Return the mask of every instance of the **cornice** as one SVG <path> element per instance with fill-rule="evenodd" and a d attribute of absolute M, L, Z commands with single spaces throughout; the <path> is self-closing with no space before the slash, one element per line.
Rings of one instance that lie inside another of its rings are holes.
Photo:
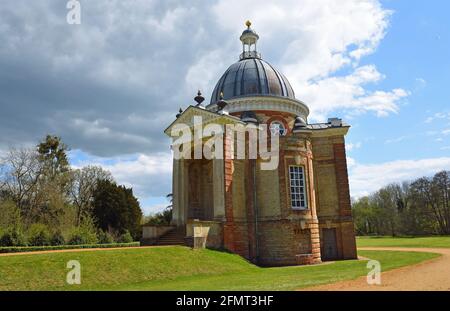
<path fill-rule="evenodd" d="M 283 97 L 269 96 L 254 96 L 250 97 L 240 97 L 235 99 L 231 99 L 227 100 L 228 106 L 228 110 L 230 113 L 248 111 L 276 111 L 285 112 L 304 117 L 306 119 L 309 114 L 309 108 L 301 101 Z M 206 106 L 208 110 L 213 110 L 217 109 L 216 104 Z"/>
<path fill-rule="evenodd" d="M 193 106 L 189 106 L 176 120 L 171 123 L 169 127 L 164 130 L 164 133 L 169 136 L 174 125 L 179 124 L 185 124 L 192 128 L 194 124 L 193 123 L 193 116 L 202 116 L 202 124 L 205 125 L 212 123 L 223 124 L 237 123 L 244 124 L 239 118 L 226 114 L 221 114 L 211 111 L 204 109 L 198 108 Z"/>

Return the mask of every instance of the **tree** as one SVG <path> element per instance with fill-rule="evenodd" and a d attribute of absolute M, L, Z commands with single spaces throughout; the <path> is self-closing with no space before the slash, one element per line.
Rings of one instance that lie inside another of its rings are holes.
<path fill-rule="evenodd" d="M 170 204 L 165 208 L 168 209 L 172 210 L 173 206 L 173 193 L 170 193 L 166 195 L 166 197 L 169 201 Z"/>
<path fill-rule="evenodd" d="M 170 225 L 172 218 L 172 208 L 168 207 L 167 207 L 161 212 L 159 212 L 149 216 L 147 216 L 145 223 L 148 225 L 162 225 L 166 226 Z"/>
<path fill-rule="evenodd" d="M 378 234 L 377 217 L 376 210 L 368 196 L 365 196 L 355 201 L 352 205 L 353 213 L 355 228 L 357 235 L 363 235 Z"/>
<path fill-rule="evenodd" d="M 26 216 L 30 216 L 35 213 L 33 204 L 38 198 L 37 192 L 39 188 L 40 179 L 43 173 L 43 167 L 35 150 L 27 148 L 23 148 L 19 149 L 11 148 L 1 160 L 0 165 L 0 187 L 2 190 L 2 196 L 7 196 L 15 203 L 21 213 Z"/>
<path fill-rule="evenodd" d="M 66 145 L 62 142 L 60 137 L 49 135 L 47 135 L 45 139 L 38 144 L 37 149 L 39 156 L 39 160 L 43 163 L 46 170 L 47 176 L 52 179 L 59 175 L 63 173 L 67 173 L 70 169 L 67 153 L 68 149 Z"/>
<path fill-rule="evenodd" d="M 41 175 L 39 179 L 38 188 L 36 193 L 38 199 L 35 203 L 35 208 L 39 211 L 38 220 L 50 226 L 58 226 L 60 218 L 65 212 L 66 206 L 69 200 L 68 196 L 70 183 L 70 173 L 71 169 L 69 163 L 67 153 L 68 149 L 59 136 L 47 135 L 37 146 L 36 150 L 38 154 L 38 159 L 41 165 L 42 171 Z"/>
<path fill-rule="evenodd" d="M 171 221 L 172 221 L 173 201 L 173 194 L 171 193 L 166 196 L 170 203 L 163 211 L 146 217 L 145 222 L 148 225 L 170 225 Z"/>
<path fill-rule="evenodd" d="M 76 215 L 76 225 L 79 226 L 82 220 L 86 215 L 90 215 L 92 211 L 94 198 L 94 192 L 97 187 L 99 181 L 107 181 L 114 182 L 113 178 L 110 172 L 105 170 L 99 166 L 87 166 L 73 171 L 71 176 L 70 197 L 72 202 L 77 210 Z"/>
<path fill-rule="evenodd" d="M 432 180 L 433 192 L 436 202 L 436 208 L 439 214 L 440 224 L 442 234 L 450 234 L 450 171 L 441 171 L 434 175 Z"/>
<path fill-rule="evenodd" d="M 426 177 L 422 177 L 417 180 L 411 184 L 411 188 L 412 194 L 415 204 L 422 207 L 426 212 L 433 220 L 435 229 L 433 230 L 441 234 L 445 233 L 445 220 L 439 208 L 438 203 L 436 197 L 436 191 L 435 186 L 431 180 Z"/>
<path fill-rule="evenodd" d="M 450 171 L 437 172 L 433 177 L 421 177 L 412 182 L 404 182 L 400 184 L 392 184 L 382 188 L 367 198 L 361 198 L 352 203 L 354 212 L 355 228 L 359 234 L 396 235 L 450 234 Z"/>
<path fill-rule="evenodd" d="M 16 205 L 13 201 L 9 200 L 0 200 L 0 229 L 7 229 L 12 228 L 19 227 L 21 223 L 21 219 L 20 212 Z"/>
<path fill-rule="evenodd" d="M 93 216 L 97 219 L 97 224 L 103 231 L 116 231 L 120 234 L 123 234 L 127 229 L 136 240 L 140 235 L 140 225 L 142 214 L 138 200 L 134 196 L 131 188 L 129 189 L 124 186 L 119 186 L 114 182 L 107 180 L 99 180 L 93 196 Z"/>
<path fill-rule="evenodd" d="M 45 140 L 38 144 L 36 148 L 21 148 L 19 149 L 11 148 L 7 154 L 1 159 L 0 168 L 0 193 L 2 197 L 13 201 L 17 207 L 26 227 L 36 222 L 41 222 L 51 226 L 58 225 L 58 219 L 64 214 L 67 203 L 67 196 L 70 167 L 68 163 L 66 152 L 67 149 L 60 139 L 54 136 L 48 135 Z"/>

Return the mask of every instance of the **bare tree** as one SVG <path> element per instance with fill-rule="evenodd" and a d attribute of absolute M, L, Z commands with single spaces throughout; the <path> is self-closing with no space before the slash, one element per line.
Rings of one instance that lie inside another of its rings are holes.
<path fill-rule="evenodd" d="M 445 211 L 441 207 L 439 203 L 438 197 L 439 189 L 436 183 L 436 180 L 432 180 L 426 177 L 422 177 L 417 180 L 411 184 L 412 195 L 416 205 L 422 206 L 425 210 L 429 211 L 430 214 L 434 221 L 437 225 L 438 229 L 437 228 L 438 233 L 443 234 L 447 233 L 447 225 L 445 215 Z"/>
<path fill-rule="evenodd" d="M 447 171 L 442 171 L 434 175 L 432 182 L 432 189 L 435 200 L 435 206 L 438 211 L 440 216 L 442 233 L 446 234 L 450 234 L 450 173 Z"/>
<path fill-rule="evenodd" d="M 21 212 L 21 213 L 28 214 L 32 213 L 33 203 L 37 197 L 37 191 L 40 178 L 43 172 L 42 163 L 39 161 L 38 154 L 35 150 L 25 148 L 17 149 L 11 148 L 1 160 L 0 165 L 0 190 L 12 199 Z"/>
<path fill-rule="evenodd" d="M 105 170 L 99 166 L 87 166 L 80 169 L 77 169 L 72 172 L 72 180 L 70 190 L 70 195 L 72 203 L 74 204 L 77 210 L 77 226 L 79 226 L 82 220 L 85 215 L 89 214 L 92 208 L 93 199 L 93 195 L 96 188 L 99 180 L 107 180 L 112 182 L 113 178 L 110 172 Z"/>

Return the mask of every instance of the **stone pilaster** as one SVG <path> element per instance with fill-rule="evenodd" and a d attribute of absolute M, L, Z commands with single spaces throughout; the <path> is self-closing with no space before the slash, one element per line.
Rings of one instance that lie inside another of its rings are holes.
<path fill-rule="evenodd" d="M 224 166 L 224 161 L 221 159 L 213 159 L 213 193 L 214 215 L 214 220 L 219 221 L 223 221 L 225 218 L 225 188 L 224 179 L 225 181 L 224 174 L 225 171 Z"/>
<path fill-rule="evenodd" d="M 172 213 L 172 219 L 171 221 L 172 225 L 180 226 L 181 225 L 180 220 L 180 198 L 179 194 L 180 188 L 179 175 L 180 171 L 179 167 L 180 163 L 179 162 L 180 160 L 173 159 L 173 164 L 172 185 L 172 197 L 173 201 L 172 204 L 173 208 Z"/>
<path fill-rule="evenodd" d="M 172 187 L 173 203 L 172 224 L 178 226 L 184 226 L 186 222 L 185 212 L 187 207 L 185 193 L 186 195 L 185 180 L 186 173 L 185 166 L 185 160 L 181 159 L 173 159 L 173 172 Z"/>
<path fill-rule="evenodd" d="M 310 141 L 305 142 L 307 149 L 307 161 L 308 173 L 307 180 L 308 178 L 309 202 L 310 206 L 311 218 L 309 221 L 310 237 L 311 241 L 312 263 L 321 263 L 320 238 L 320 234 L 319 223 L 317 215 L 316 198 L 315 185 L 313 165 L 313 157 Z"/>

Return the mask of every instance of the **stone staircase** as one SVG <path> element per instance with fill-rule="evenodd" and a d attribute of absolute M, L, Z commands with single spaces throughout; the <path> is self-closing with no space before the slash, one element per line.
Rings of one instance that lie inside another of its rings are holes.
<path fill-rule="evenodd" d="M 158 238 L 156 245 L 185 245 L 185 232 L 184 228 L 177 228 L 175 229 L 170 231 Z"/>

